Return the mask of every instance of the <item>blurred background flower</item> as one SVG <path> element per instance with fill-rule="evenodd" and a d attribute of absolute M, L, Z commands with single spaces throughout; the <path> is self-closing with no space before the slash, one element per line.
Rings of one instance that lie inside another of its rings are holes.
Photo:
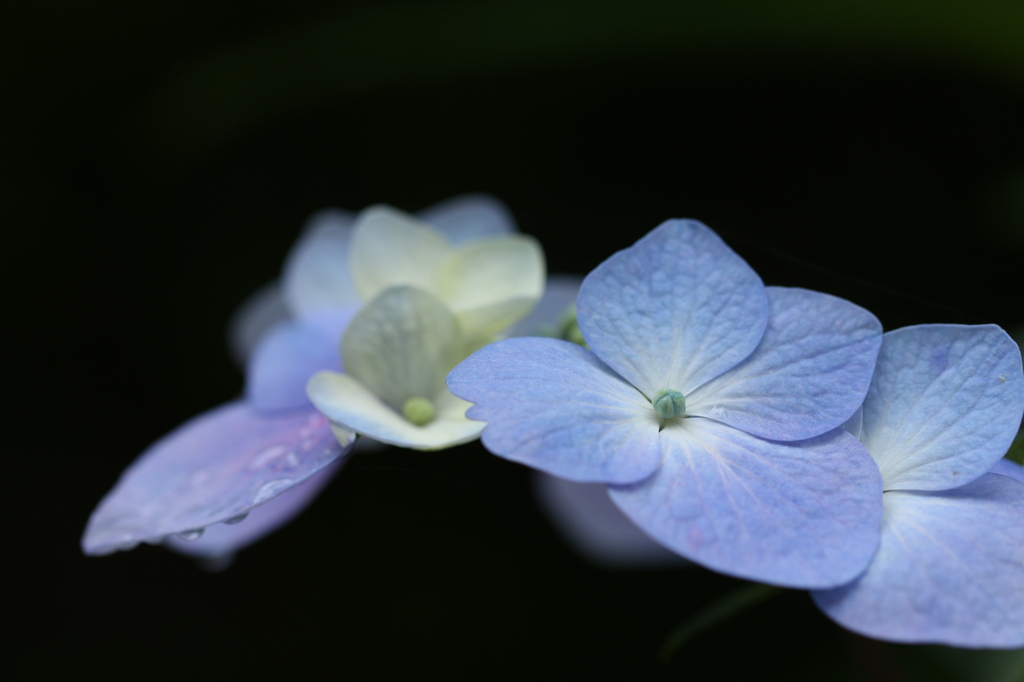
<path fill-rule="evenodd" d="M 324 207 L 387 203 L 411 211 L 463 192 L 491 191 L 511 208 L 523 232 L 541 240 L 551 272 L 585 273 L 668 217 L 694 217 L 709 224 L 772 285 L 809 287 L 847 298 L 877 314 L 887 329 L 924 322 L 1024 324 L 1019 274 L 1024 251 L 1024 125 L 1024 7 L 1014 0 L 615 2 L 609 0 L 360 2 L 44 0 L 5 7 L 0 25 L 0 220 L 4 233 L 16 409 L 9 423 L 15 578 L 26 598 L 9 611 L 20 626 L 10 667 L 23 677 L 102 669 L 107 677 L 181 678 L 186 675 L 406 678 L 425 670 L 486 679 L 520 678 L 541 668 L 564 677 L 831 680 L 1014 680 L 1022 664 L 1019 652 L 981 657 L 948 649 L 886 646 L 845 633 L 818 612 L 804 593 L 784 593 L 706 633 L 662 671 L 655 654 L 673 626 L 736 588 L 737 582 L 699 569 L 615 573 L 592 568 L 564 544 L 531 498 L 529 472 L 469 445 L 429 455 L 394 449 L 355 456 L 308 515 L 242 555 L 228 571 L 212 576 L 156 547 L 92 561 L 79 555 L 77 541 L 90 509 L 138 452 L 190 416 L 239 395 L 243 379 L 225 351 L 225 324 L 238 303 L 277 274 L 307 215 Z M 277 651 L 331 652 L 297 659 Z"/>

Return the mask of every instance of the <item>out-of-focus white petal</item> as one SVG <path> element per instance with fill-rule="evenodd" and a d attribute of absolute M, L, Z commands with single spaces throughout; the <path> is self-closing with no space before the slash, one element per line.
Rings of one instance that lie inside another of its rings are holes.
<path fill-rule="evenodd" d="M 401 285 L 410 285 L 439 296 L 438 279 L 440 270 L 452 252 L 444 237 L 422 221 L 388 206 L 378 205 L 369 208 L 360 213 L 353 228 L 349 263 L 356 290 L 363 300 L 369 301 L 386 288 Z"/>
<path fill-rule="evenodd" d="M 315 214 L 308 220 L 302 235 L 290 251 L 285 261 L 282 277 L 283 297 L 293 315 L 302 317 L 322 309 L 356 305 L 361 302 L 349 273 L 349 254 L 353 217 L 351 213 L 337 209 L 326 209 Z"/>
<path fill-rule="evenodd" d="M 437 450 L 468 442 L 478 437 L 486 424 L 467 419 L 464 414 L 470 404 L 454 396 L 447 389 L 431 398 L 437 413 L 433 421 L 424 426 L 416 426 L 407 420 L 357 380 L 345 374 L 322 372 L 311 378 L 307 389 L 310 398 L 317 409 L 333 421 L 355 432 L 389 444 L 421 450 Z"/>
<path fill-rule="evenodd" d="M 412 287 L 401 286 L 387 289 L 356 314 L 342 338 L 341 350 L 345 371 L 358 380 L 386 403 L 400 411 L 408 399 L 415 397 L 429 398 L 445 389 L 444 377 L 461 357 L 463 342 L 455 320 L 448 308 L 429 293 Z"/>
<path fill-rule="evenodd" d="M 456 315 L 466 336 L 490 335 L 503 330 L 526 315 L 541 297 L 544 288 L 545 268 L 543 253 L 538 243 L 531 237 L 517 235 L 476 241 L 460 249 L 449 258 L 440 273 L 439 284 L 440 295 Z"/>
<path fill-rule="evenodd" d="M 513 233 L 517 231 L 516 223 L 510 211 L 500 200 L 488 194 L 476 193 L 457 196 L 429 207 L 417 213 L 418 217 L 438 230 L 452 246 L 460 246 L 471 241 L 485 237 Z"/>
<path fill-rule="evenodd" d="M 561 323 L 564 316 L 576 302 L 577 297 L 583 278 L 576 275 L 553 274 L 547 277 L 543 293 L 541 299 L 529 314 L 517 323 L 507 332 L 507 336 L 550 336 L 548 332 Z"/>

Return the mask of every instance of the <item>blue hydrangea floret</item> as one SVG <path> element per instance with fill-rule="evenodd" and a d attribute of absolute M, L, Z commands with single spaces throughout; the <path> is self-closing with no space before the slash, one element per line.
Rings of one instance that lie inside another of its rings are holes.
<path fill-rule="evenodd" d="M 847 583 L 864 570 L 879 544 L 881 478 L 870 457 L 855 438 L 839 427 L 857 410 L 867 392 L 881 340 L 881 325 L 872 314 L 845 300 L 802 289 L 765 287 L 755 272 L 710 229 L 693 220 L 670 220 L 600 265 L 584 281 L 577 300 L 578 323 L 587 347 L 551 338 L 511 338 L 484 347 L 458 365 L 446 379 L 452 393 L 475 404 L 466 416 L 487 422 L 481 440 L 493 453 L 572 481 L 606 483 L 613 502 L 650 536 L 684 557 L 723 573 L 785 586 L 828 588 Z"/>

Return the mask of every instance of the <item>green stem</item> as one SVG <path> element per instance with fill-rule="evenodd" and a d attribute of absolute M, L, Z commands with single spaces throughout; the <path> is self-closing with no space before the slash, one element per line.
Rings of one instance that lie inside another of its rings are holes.
<path fill-rule="evenodd" d="M 680 648 L 694 636 L 729 619 L 739 613 L 783 592 L 782 588 L 760 584 L 748 584 L 730 593 L 713 603 L 682 623 L 671 633 L 659 652 L 659 659 L 662 664 L 668 664 L 675 653 Z"/>

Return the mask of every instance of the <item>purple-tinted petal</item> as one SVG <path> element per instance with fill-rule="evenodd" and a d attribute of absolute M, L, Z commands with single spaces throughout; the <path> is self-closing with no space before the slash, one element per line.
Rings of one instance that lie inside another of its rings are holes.
<path fill-rule="evenodd" d="M 306 384 L 313 375 L 322 370 L 341 371 L 340 338 L 353 314 L 352 310 L 325 310 L 312 314 L 303 320 L 281 324 L 264 336 L 251 356 L 246 375 L 246 399 L 254 409 L 271 411 L 292 409 L 311 405 L 306 393 Z"/>
<path fill-rule="evenodd" d="M 192 536 L 213 524 L 235 518 L 303 482 L 339 458 L 347 450 L 340 445 L 327 419 L 311 408 L 278 416 L 266 416 L 239 402 L 224 404 L 191 420 L 149 447 L 122 475 L 115 488 L 106 495 L 91 516 L 81 543 L 85 554 L 99 555 L 132 548 L 141 542 L 158 543 L 174 533 Z"/>
<path fill-rule="evenodd" d="M 881 342 L 882 325 L 873 314 L 845 300 L 822 293 L 800 289 L 768 287 L 770 315 L 765 335 L 752 355 L 735 367 L 686 395 L 687 414 L 709 417 L 763 438 L 775 440 L 797 440 L 816 436 L 840 425 L 856 411 L 866 395 Z"/>
<path fill-rule="evenodd" d="M 260 288 L 244 300 L 231 316 L 228 326 L 228 339 L 229 349 L 234 360 L 241 366 L 245 366 L 258 341 L 271 329 L 279 324 L 289 320 L 290 314 L 284 300 L 281 285 L 276 281 L 272 281 Z"/>
<path fill-rule="evenodd" d="M 319 310 L 357 305 L 361 302 L 349 273 L 349 247 L 354 216 L 349 212 L 337 209 L 326 209 L 315 214 L 308 220 L 303 233 L 287 256 L 282 273 L 282 284 L 284 298 L 293 315 L 302 317 Z"/>
<path fill-rule="evenodd" d="M 866 573 L 848 586 L 812 594 L 816 603 L 830 617 L 844 627 L 873 638 L 910 643 L 936 643 L 962 647 L 1011 648 L 1024 646 L 1024 484 L 1004 476 L 986 475 L 962 487 L 942 492 L 887 492 L 884 496 L 885 512 L 880 549 Z"/>
<path fill-rule="evenodd" d="M 1007 452 L 1016 434 L 1024 411 L 1024 381 L 1020 350 L 999 326 L 923 325 L 899 329 L 885 334 L 874 375 L 865 403 L 861 439 L 880 467 L 886 490 L 940 490 L 960 487 L 985 473 Z"/>
<path fill-rule="evenodd" d="M 442 233 L 451 245 L 460 246 L 480 238 L 514 233 L 518 230 L 514 218 L 506 206 L 497 198 L 487 194 L 478 193 L 457 196 L 418 212 L 418 217 Z"/>
<path fill-rule="evenodd" d="M 508 331 L 507 336 L 548 336 L 541 332 L 547 327 L 553 327 L 559 324 L 565 314 L 576 302 L 577 297 L 583 278 L 575 275 L 556 275 L 547 276 L 544 292 L 541 299 L 528 316 L 518 322 Z"/>
<path fill-rule="evenodd" d="M 1024 483 L 1024 467 L 1011 460 L 1006 458 L 1002 458 L 996 463 L 990 471 L 990 473 L 998 474 L 1010 477 L 1020 482 Z"/>
<path fill-rule="evenodd" d="M 765 441 L 708 419 L 692 418 L 668 424 L 661 433 L 663 464 L 652 478 L 631 486 L 609 487 L 612 500 L 640 527 L 661 543 L 693 561 L 720 572 L 762 582 L 793 587 L 834 587 L 854 579 L 868 564 L 878 544 L 882 508 L 880 474 L 861 444 L 840 428 L 810 440 L 786 443 Z"/>
<path fill-rule="evenodd" d="M 768 316 L 768 304 L 764 287 L 756 273 L 709 228 L 693 220 L 668 220 L 629 248 L 614 254 L 585 278 L 578 299 L 578 322 L 586 342 L 599 358 L 650 398 L 658 389 L 669 388 L 686 394 L 742 361 L 754 351 L 763 336 Z"/>
<path fill-rule="evenodd" d="M 578 481 L 633 482 L 646 477 L 659 465 L 658 418 L 647 399 L 598 360 L 592 352 L 572 343 L 546 338 L 515 338 L 496 342 L 474 353 L 448 374 L 448 388 L 457 396 L 476 404 L 465 413 L 469 418 L 489 422 L 481 435 L 483 444 L 495 454 L 564 478 Z"/>
<path fill-rule="evenodd" d="M 536 472 L 534 478 L 534 489 L 539 502 L 549 518 L 565 539 L 575 550 L 594 563 L 609 568 L 653 568 L 690 566 L 690 562 L 653 541 L 620 511 L 609 499 L 607 485 L 600 483 L 579 483 Z"/>
<path fill-rule="evenodd" d="M 186 555 L 206 558 L 226 557 L 254 543 L 290 522 L 308 507 L 343 466 L 344 460 L 339 459 L 299 484 L 263 504 L 253 508 L 241 519 L 236 518 L 224 523 L 209 525 L 199 539 L 188 541 L 174 535 L 167 538 L 165 545 L 178 552 Z"/>

